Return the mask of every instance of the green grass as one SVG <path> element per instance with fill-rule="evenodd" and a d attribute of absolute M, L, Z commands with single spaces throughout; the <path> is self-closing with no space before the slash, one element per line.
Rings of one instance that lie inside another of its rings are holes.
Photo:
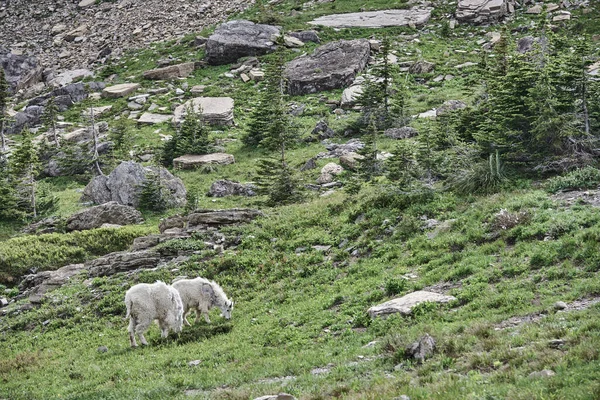
<path fill-rule="evenodd" d="M 207 171 L 175 171 L 189 190 L 198 191 L 200 208 L 262 207 L 266 216 L 247 225 L 221 229 L 228 239 L 239 244 L 221 254 L 205 248 L 202 236 L 160 245 L 161 253 L 196 252 L 187 262 L 134 273 L 89 279 L 83 274 L 49 295 L 39 307 L 21 312 L 25 299 L 17 299 L 0 318 L 0 398 L 21 399 L 162 399 L 166 398 L 247 399 L 284 391 L 303 399 L 390 399 L 406 393 L 411 399 L 596 399 L 600 397 L 600 305 L 558 313 L 553 303 L 599 298 L 600 218 L 596 209 L 582 203 L 569 207 L 553 201 L 547 191 L 594 186 L 594 176 L 571 174 L 535 185 L 524 179 L 491 195 L 458 195 L 438 189 L 420 195 L 401 193 L 383 185 L 365 185 L 358 195 L 351 196 L 340 190 L 325 199 L 311 194 L 303 204 L 264 209 L 261 197 L 211 198 L 204 196 L 215 179 L 254 180 L 257 159 L 270 155 L 266 150 L 245 148 L 241 142 L 253 103 L 262 85 L 224 77 L 230 66 L 198 68 L 186 83 L 208 85 L 204 95 L 234 97 L 236 126 L 212 128 L 211 136 L 236 158 L 236 163 Z M 480 61 L 483 50 L 474 42 L 497 27 L 460 25 L 442 38 L 441 27 L 454 5 L 436 2 L 433 18 L 424 29 L 396 28 L 381 30 L 316 28 L 324 42 L 340 39 L 392 37 L 392 49 L 401 61 L 429 60 L 437 64 L 433 73 L 421 76 L 404 75 L 409 92 L 408 107 L 412 115 L 437 107 L 450 98 L 476 103 L 480 85 L 475 69 L 456 71 L 456 64 Z M 210 326 L 202 321 L 163 341 L 155 325 L 148 331 L 149 348 L 129 349 L 123 299 L 125 291 L 137 282 L 170 281 L 180 275 L 201 276 L 218 281 L 235 302 L 232 321 L 223 321 L 214 310 Z M 182 211 L 172 210 L 165 214 L 147 214 L 144 226 L 65 234 L 13 237 L 19 227 L 0 222 L 0 269 L 5 285 L 30 269 L 52 269 L 128 247 L 134 237 L 155 232 L 160 218 Z M 308 29 L 307 20 L 331 13 L 406 7 L 403 1 L 349 1 L 304 5 L 299 0 L 252 8 L 236 17 L 280 23 L 286 30 Z M 146 89 L 168 85 L 143 79 L 142 72 L 157 66 L 156 60 L 171 55 L 182 62 L 201 60 L 204 51 L 191 47 L 192 35 L 176 43 L 162 43 L 131 53 L 108 67 L 103 74 L 117 74 L 114 83 L 137 81 Z M 433 288 L 455 296 L 458 300 L 446 306 L 421 305 L 412 316 L 370 320 L 365 310 L 380 302 L 418 290 Z M 323 100 L 341 98 L 341 90 L 289 99 L 306 107 L 303 115 L 296 119 L 305 139 L 320 118 L 341 134 L 359 117 L 355 110 L 336 117 Z M 82 183 L 63 178 L 45 180 L 60 201 L 56 214 L 63 218 L 80 209 Z M 171 124 L 143 128 L 127 121 L 138 154 L 160 145 L 158 133 L 173 134 Z M 63 115 L 68 122 L 85 123 L 80 114 L 86 107 L 113 104 L 113 110 L 101 119 L 111 123 L 128 108 L 125 99 L 81 102 Z M 421 365 L 405 358 L 404 347 L 428 332 L 438 342 L 435 354 Z M 287 154 L 291 165 L 298 166 L 325 149 L 320 143 L 302 143 Z M 576 11 L 579 28 L 595 34 L 597 13 L 590 16 Z M 509 318 L 544 314 L 538 320 L 502 329 L 500 324 Z M 150 97 L 148 105 L 171 107 L 173 92 Z M 529 25 L 535 18 L 519 13 L 507 24 L 509 29 Z M 551 368 L 557 375 L 546 379 L 530 379 L 529 373 Z M 395 141 L 381 137 L 378 149 L 393 152 Z M 303 183 L 313 183 L 319 174 L 319 169 L 302 173 Z M 439 228 L 424 229 L 427 218 L 442 222 Z M 415 120 L 411 124 L 419 130 L 428 128 L 429 121 Z M 432 77 L 453 74 L 453 79 L 433 84 Z M 548 344 L 553 338 L 565 340 L 557 349 Z M 311 248 L 315 245 L 332 246 L 326 253 Z M 289 60 L 300 53 L 288 49 L 284 56 Z M 327 368 L 328 373 L 312 374 L 314 368 Z M 400 35 L 420 34 L 418 42 Z M 311 52 L 317 45 L 311 44 L 301 51 Z M 1 287 L 13 298 L 17 291 Z M 98 346 L 108 346 L 108 352 L 98 352 Z M 187 365 L 192 360 L 202 360 L 198 366 Z M 268 380 L 291 376 L 291 381 Z M 321 166 L 336 159 L 321 159 Z M 270 55 L 259 59 L 268 64 Z"/>

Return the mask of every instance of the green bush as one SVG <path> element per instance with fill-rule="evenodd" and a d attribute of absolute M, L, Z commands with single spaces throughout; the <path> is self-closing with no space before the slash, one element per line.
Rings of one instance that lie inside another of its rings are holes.
<path fill-rule="evenodd" d="M 594 188 L 598 187 L 600 184 L 600 169 L 590 166 L 572 171 L 562 176 L 553 177 L 547 181 L 545 187 L 548 192 L 555 193 L 560 191 L 579 190 Z"/>
<path fill-rule="evenodd" d="M 39 271 L 56 269 L 65 265 L 83 262 L 95 256 L 103 255 L 112 252 L 124 250 L 132 243 L 134 238 L 150 233 L 146 227 L 132 226 L 118 229 L 100 229 L 62 234 L 55 233 L 36 236 L 26 236 L 13 238 L 0 243 L 0 282 L 7 284 L 13 283 L 16 279 L 32 269 Z"/>

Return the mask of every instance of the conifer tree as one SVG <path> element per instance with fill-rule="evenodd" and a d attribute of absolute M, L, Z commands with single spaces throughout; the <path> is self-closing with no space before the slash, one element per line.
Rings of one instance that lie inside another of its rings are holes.
<path fill-rule="evenodd" d="M 185 154 L 207 154 L 210 150 L 210 143 L 208 133 L 209 133 L 201 118 L 202 111 L 196 112 L 193 106 L 188 106 L 185 116 L 176 139 L 177 140 L 176 145 L 177 156 Z"/>
<path fill-rule="evenodd" d="M 154 165 L 150 169 L 141 185 L 140 189 L 139 204 L 138 208 L 141 210 L 157 212 L 162 212 L 168 208 L 167 195 L 167 189 L 162 181 L 161 172 L 161 168 L 158 162 L 153 162 Z"/>
<path fill-rule="evenodd" d="M 358 161 L 358 171 L 361 178 L 365 181 L 371 181 L 376 176 L 381 175 L 381 164 L 377 158 L 377 144 L 379 132 L 375 121 L 376 117 L 372 114 L 366 132 L 366 134 L 361 137 L 364 143 L 364 147 L 357 152 L 364 157 Z"/>
<path fill-rule="evenodd" d="M 42 121 L 45 126 L 47 130 L 51 132 L 53 140 L 57 148 L 60 148 L 60 144 L 57 131 L 56 124 L 58 113 L 58 109 L 56 105 L 54 95 L 48 101 L 44 109 L 42 117 Z"/>
<path fill-rule="evenodd" d="M 33 218 L 37 218 L 38 214 L 37 197 L 37 185 L 36 178 L 41 168 L 36 149 L 33 143 L 33 135 L 29 129 L 25 129 L 22 133 L 22 140 L 15 148 L 10 159 L 10 172 L 15 184 L 22 208 L 27 210 Z"/>
<path fill-rule="evenodd" d="M 90 128 L 92 135 L 93 140 L 92 155 L 92 163 L 98 175 L 104 175 L 100 165 L 100 158 L 98 150 L 99 142 L 95 124 L 95 120 L 94 109 L 90 105 L 90 111 L 89 115 L 90 121 Z"/>
<path fill-rule="evenodd" d="M 109 138 L 114 144 L 112 155 L 115 161 L 127 160 L 131 159 L 130 152 L 133 146 L 133 139 L 130 131 L 128 128 L 126 120 L 122 118 L 117 120 L 115 124 L 112 128 L 109 134 Z"/>

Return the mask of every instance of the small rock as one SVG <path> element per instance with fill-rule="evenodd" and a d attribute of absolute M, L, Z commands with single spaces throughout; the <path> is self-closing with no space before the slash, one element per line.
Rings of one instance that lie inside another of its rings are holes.
<path fill-rule="evenodd" d="M 9 303 L 7 299 L 5 298 L 0 298 L 0 307 L 4 307 L 8 305 Z"/>
<path fill-rule="evenodd" d="M 567 308 L 567 304 L 566 303 L 562 301 L 559 301 L 554 304 L 554 309 L 559 310 L 563 310 Z"/>
<path fill-rule="evenodd" d="M 197 366 L 203 361 L 199 360 L 195 360 L 188 362 L 188 364 L 190 367 L 195 366 Z"/>
<path fill-rule="evenodd" d="M 426 334 L 418 340 L 407 347 L 405 351 L 408 356 L 420 362 L 422 362 L 427 358 L 432 355 L 435 349 L 436 345 L 435 340 L 428 334 Z"/>
<path fill-rule="evenodd" d="M 107 346 L 99 346 L 97 349 L 98 352 L 100 353 L 104 353 L 108 352 L 108 350 Z"/>
<path fill-rule="evenodd" d="M 544 378 L 551 377 L 555 375 L 556 375 L 554 371 L 550 370 L 543 370 L 541 371 L 536 371 L 531 373 L 528 377 L 532 379 Z"/>
<path fill-rule="evenodd" d="M 563 339 L 553 339 L 548 342 L 549 347 L 554 348 L 556 349 L 561 347 L 564 346 L 565 342 Z"/>

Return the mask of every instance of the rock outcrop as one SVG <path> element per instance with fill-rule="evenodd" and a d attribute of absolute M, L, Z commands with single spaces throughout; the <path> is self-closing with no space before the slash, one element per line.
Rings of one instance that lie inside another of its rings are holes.
<path fill-rule="evenodd" d="M 82 201 L 90 201 L 97 204 L 103 204 L 111 201 L 115 201 L 120 204 L 136 207 L 139 205 L 139 192 L 149 173 L 159 174 L 162 185 L 167 189 L 166 192 L 167 202 L 172 206 L 183 206 L 186 201 L 186 190 L 182 180 L 174 176 L 167 170 L 163 168 L 158 169 L 154 167 L 145 167 L 140 164 L 130 161 L 122 162 L 109 176 L 97 176 L 90 181 L 84 190 Z"/>
<path fill-rule="evenodd" d="M 219 65 L 232 63 L 245 56 L 258 56 L 266 54 L 276 49 L 275 41 L 276 37 L 280 35 L 280 27 L 255 23 L 243 20 L 233 20 L 220 25 L 208 39 L 206 46 L 206 61 L 212 65 Z"/>
<path fill-rule="evenodd" d="M 178 125 L 184 120 L 186 111 L 188 108 L 193 106 L 194 111 L 200 114 L 204 122 L 211 125 L 223 126 L 234 125 L 234 100 L 229 97 L 197 97 L 186 102 L 182 105 L 177 107 L 174 112 L 174 116 L 173 120 L 174 124 Z"/>
<path fill-rule="evenodd" d="M 148 79 L 157 80 L 165 80 L 177 78 L 186 78 L 194 71 L 195 67 L 195 62 L 189 62 L 181 64 L 172 65 L 161 68 L 150 70 L 143 73 L 144 78 Z"/>
<path fill-rule="evenodd" d="M 214 154 L 198 155 L 184 155 L 174 159 L 173 161 L 173 165 L 175 168 L 186 169 L 192 169 L 201 167 L 205 165 L 226 165 L 234 163 L 235 159 L 233 155 L 224 153 L 212 153 Z"/>
<path fill-rule="evenodd" d="M 168 230 L 177 229 L 183 232 L 192 232 L 204 229 L 209 226 L 213 227 L 227 225 L 243 223 L 249 222 L 263 214 L 260 210 L 252 209 L 225 209 L 223 210 L 197 210 L 186 216 L 176 215 L 161 221 L 159 228 L 160 232 L 162 233 Z"/>
<path fill-rule="evenodd" d="M 107 255 L 85 263 L 85 267 L 88 271 L 89 277 L 108 276 L 121 272 L 125 272 L 138 269 L 144 269 L 156 267 L 160 261 L 160 257 L 159 253 L 153 250 L 144 250 L 140 251 L 111 253 Z"/>
<path fill-rule="evenodd" d="M 466 22 L 477 23 L 483 23 L 494 22 L 498 20 L 509 13 L 514 11 L 514 4 L 509 0 L 459 0 L 456 13 L 457 20 Z"/>
<path fill-rule="evenodd" d="M 142 214 L 137 210 L 130 206 L 120 204 L 114 201 L 103 204 L 80 211 L 70 216 L 66 222 L 66 229 L 69 231 L 79 230 L 77 231 L 99 228 L 104 224 L 128 225 L 140 223 L 144 221 Z"/>
<path fill-rule="evenodd" d="M 284 74 L 289 83 L 287 89 L 290 95 L 300 95 L 346 87 L 350 85 L 358 72 L 362 71 L 366 67 L 370 53 L 370 45 L 368 40 L 364 39 L 342 40 L 328 43 L 319 47 L 310 55 L 301 56 L 286 64 Z"/>
<path fill-rule="evenodd" d="M 412 8 L 410 9 L 384 10 L 353 13 L 337 14 L 326 15 L 309 22 L 309 24 L 325 26 L 336 28 L 349 28 L 353 27 L 370 28 L 377 28 L 401 26 L 406 26 L 417 27 L 425 24 L 430 20 L 432 8 Z"/>
<path fill-rule="evenodd" d="M 0 67 L 4 69 L 5 73 L 5 78 L 9 85 L 9 91 L 13 93 L 26 88 L 38 82 L 42 82 L 42 69 L 39 65 L 36 58 L 24 55 L 16 55 L 7 50 L 0 49 Z"/>
<path fill-rule="evenodd" d="M 255 186 L 251 184 L 240 184 L 242 183 L 226 180 L 219 180 L 214 182 L 211 186 L 207 195 L 211 197 L 243 196 L 255 196 L 256 194 L 255 190 L 256 190 Z"/>
<path fill-rule="evenodd" d="M 69 281 L 71 277 L 85 270 L 84 264 L 74 264 L 65 266 L 54 271 L 43 271 L 35 274 L 27 275 L 24 277 L 19 286 L 20 292 L 25 292 L 29 297 L 29 301 L 33 303 L 37 303 L 41 302 L 45 294 L 60 287 Z"/>

